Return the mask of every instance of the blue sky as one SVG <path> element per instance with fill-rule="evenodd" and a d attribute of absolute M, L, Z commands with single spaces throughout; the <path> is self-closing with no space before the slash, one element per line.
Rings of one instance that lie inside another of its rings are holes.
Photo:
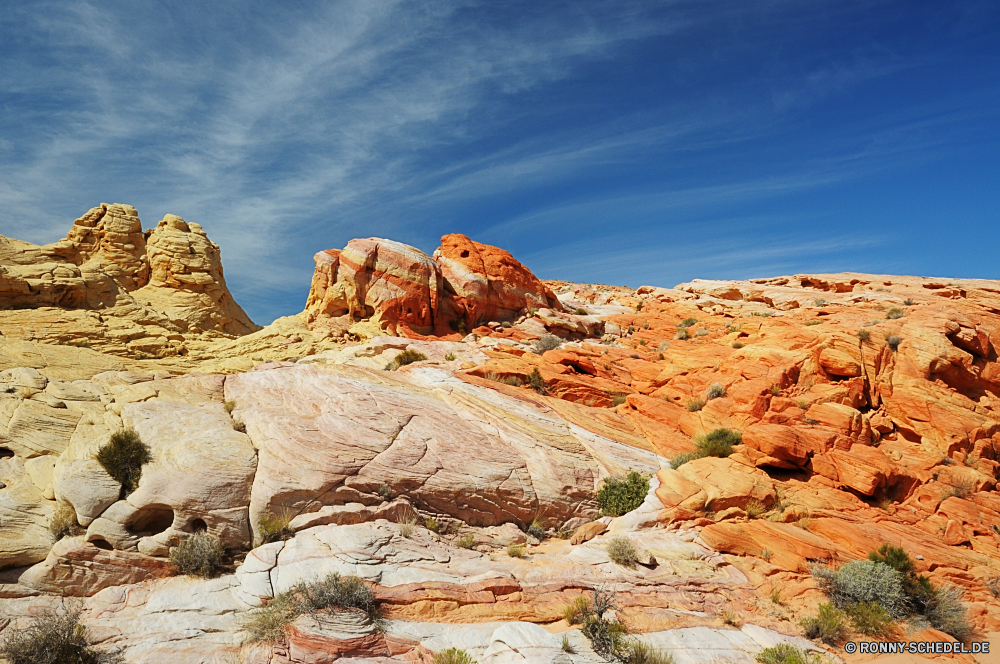
<path fill-rule="evenodd" d="M 148 229 L 168 212 L 202 224 L 222 249 L 227 279 L 237 299 L 258 323 L 302 310 L 316 252 L 363 236 L 389 237 L 432 252 L 444 233 L 457 232 L 509 250 L 542 278 L 666 287 L 695 278 L 749 278 L 801 272 L 842 271 L 1000 278 L 1000 7 L 994 2 L 710 0 L 525 2 L 452 1 L 200 2 L 10 2 L 0 14 L 0 233 L 43 244 L 63 237 L 73 219 L 100 202 L 132 203 Z"/>

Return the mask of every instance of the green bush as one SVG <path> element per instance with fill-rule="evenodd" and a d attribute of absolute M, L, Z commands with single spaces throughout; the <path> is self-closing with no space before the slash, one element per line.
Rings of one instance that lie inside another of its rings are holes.
<path fill-rule="evenodd" d="M 625 662 L 628 664 L 674 664 L 674 659 L 672 655 L 661 651 L 643 642 L 636 639 L 630 639 L 625 649 Z"/>
<path fill-rule="evenodd" d="M 448 352 L 450 353 L 446 354 L 444 359 L 447 361 L 453 361 L 457 358 L 454 354 L 454 353 Z"/>
<path fill-rule="evenodd" d="M 676 333 L 674 337 L 675 340 L 687 340 L 691 338 L 691 336 L 687 328 L 678 328 Z"/>
<path fill-rule="evenodd" d="M 184 574 L 203 577 L 213 577 L 221 566 L 225 553 L 219 537 L 203 531 L 194 534 L 176 546 L 170 548 L 170 562 Z"/>
<path fill-rule="evenodd" d="M 564 619 L 570 624 L 580 624 L 586 616 L 593 612 L 591 601 L 586 597 L 581 596 L 574 599 L 572 603 L 564 608 L 563 613 Z"/>
<path fill-rule="evenodd" d="M 526 527 L 525 532 L 539 540 L 544 540 L 546 537 L 546 528 L 543 520 L 540 514 L 536 514 L 530 523 Z"/>
<path fill-rule="evenodd" d="M 543 395 L 547 393 L 548 391 L 546 384 L 537 367 L 534 367 L 528 377 L 528 385 L 538 393 Z"/>
<path fill-rule="evenodd" d="M 67 503 L 59 503 L 56 508 L 49 522 L 49 529 L 51 533 L 57 541 L 65 537 L 80 535 L 87 531 L 80 526 L 77 519 L 77 515 L 73 507 Z"/>
<path fill-rule="evenodd" d="M 619 536 L 609 540 L 605 546 L 606 551 L 613 562 L 624 567 L 630 568 L 634 568 L 638 561 L 638 554 L 635 547 L 627 537 Z"/>
<path fill-rule="evenodd" d="M 626 402 L 627 400 L 627 395 L 622 393 L 619 393 L 612 395 L 612 407 L 616 407 Z"/>
<path fill-rule="evenodd" d="M 61 614 L 51 611 L 36 616 L 23 628 L 8 628 L 0 641 L 0 657 L 10 664 L 110 664 L 122 662 L 120 655 L 99 650 L 91 647 L 86 639 L 85 630 L 79 622 L 81 609 L 73 608 Z"/>
<path fill-rule="evenodd" d="M 903 587 L 903 575 L 884 563 L 867 560 L 856 560 L 847 563 L 835 571 L 821 567 L 814 568 L 813 573 L 817 578 L 821 587 L 837 608 L 845 608 L 859 602 L 878 602 L 895 618 L 902 618 L 907 616 L 910 610 L 911 603 Z"/>
<path fill-rule="evenodd" d="M 899 335 L 891 335 L 886 338 L 886 343 L 893 352 L 897 351 L 902 339 Z"/>
<path fill-rule="evenodd" d="M 762 664 L 810 664 L 817 660 L 806 652 L 787 643 L 781 643 L 764 649 L 756 655 L 756 660 Z"/>
<path fill-rule="evenodd" d="M 433 656 L 433 664 L 474 664 L 473 658 L 464 650 L 452 647 L 437 653 Z"/>
<path fill-rule="evenodd" d="M 687 328 L 697 323 L 697 319 L 693 318 L 686 318 L 678 324 L 677 328 Z"/>
<path fill-rule="evenodd" d="M 826 603 L 819 605 L 817 617 L 803 618 L 800 622 L 808 639 L 819 639 L 830 645 L 834 645 L 846 638 L 848 634 L 848 620 L 846 615 L 830 603 Z"/>
<path fill-rule="evenodd" d="M 670 464 L 671 468 L 675 469 L 675 470 L 684 464 L 695 459 L 701 458 L 700 454 L 696 452 L 686 452 L 675 456 L 671 459 Z"/>
<path fill-rule="evenodd" d="M 706 396 L 708 400 L 722 397 L 726 395 L 726 390 L 725 386 L 720 383 L 712 383 L 706 391 Z"/>
<path fill-rule="evenodd" d="M 112 434 L 108 443 L 101 447 L 97 454 L 96 459 L 112 478 L 121 484 L 123 497 L 133 492 L 138 486 L 141 476 L 142 466 L 153 459 L 149 447 L 143 442 L 136 431 L 129 429 Z"/>
<path fill-rule="evenodd" d="M 470 549 L 474 546 L 475 539 L 473 534 L 470 533 L 465 535 L 458 539 L 456 543 L 458 547 L 465 549 Z"/>
<path fill-rule="evenodd" d="M 435 533 L 439 531 L 440 526 L 438 521 L 434 517 L 430 517 L 425 520 L 424 527 L 428 530 Z"/>
<path fill-rule="evenodd" d="M 962 603 L 962 592 L 958 587 L 950 586 L 942 588 L 936 588 L 929 600 L 923 614 L 931 626 L 950 635 L 961 642 L 967 642 L 973 634 L 973 628 L 968 619 L 966 607 Z"/>
<path fill-rule="evenodd" d="M 739 341 L 734 341 L 731 345 L 731 347 L 735 349 L 739 349 L 743 348 L 745 344 Z"/>
<path fill-rule="evenodd" d="M 781 389 L 779 385 L 775 384 L 770 387 L 770 392 L 772 396 L 780 396 Z"/>
<path fill-rule="evenodd" d="M 578 315 L 584 316 L 589 315 L 585 308 L 580 307 L 575 309 L 575 314 Z"/>
<path fill-rule="evenodd" d="M 294 537 L 294 531 L 290 528 L 290 524 L 292 517 L 290 512 L 283 511 L 279 514 L 265 513 L 260 516 L 257 523 L 257 537 L 256 546 L 277 541 L 284 541 Z"/>
<path fill-rule="evenodd" d="M 905 314 L 905 310 L 901 308 L 891 308 L 887 311 L 886 318 L 889 319 L 895 319 L 902 318 Z"/>
<path fill-rule="evenodd" d="M 310 612 L 333 608 L 356 609 L 365 613 L 378 629 L 384 628 L 380 608 L 374 592 L 360 578 L 351 576 L 343 577 L 335 573 L 321 581 L 309 584 L 301 583 L 289 590 L 276 596 L 268 605 L 249 614 L 240 626 L 246 634 L 245 643 L 268 642 L 272 643 L 284 641 L 286 627 L 299 616 Z"/>
<path fill-rule="evenodd" d="M 706 402 L 702 399 L 698 398 L 694 398 L 686 402 L 686 407 L 689 412 L 696 412 L 701 410 L 704 406 Z"/>
<path fill-rule="evenodd" d="M 758 519 L 766 512 L 767 508 L 760 500 L 752 499 L 746 503 L 744 510 L 746 513 L 748 518 L 753 519 Z"/>
<path fill-rule="evenodd" d="M 597 503 L 603 514 L 607 516 L 617 517 L 632 511 L 641 505 L 649 490 L 649 481 L 648 477 L 636 471 L 630 471 L 625 478 L 616 477 L 612 476 L 604 479 L 597 495 Z"/>
<path fill-rule="evenodd" d="M 887 637 L 891 635 L 893 630 L 893 618 L 885 608 L 877 602 L 859 602 L 847 608 L 846 613 L 851 619 L 854 629 L 858 632 L 869 636 L 882 637 Z"/>
<path fill-rule="evenodd" d="M 718 428 L 706 434 L 701 434 L 695 437 L 693 441 L 697 449 L 700 456 L 704 457 L 711 456 L 723 458 L 728 457 L 733 451 L 733 447 L 742 442 L 742 436 L 741 432 L 725 428 Z"/>
<path fill-rule="evenodd" d="M 862 329 L 857 332 L 857 336 L 860 341 L 864 342 L 869 340 L 870 336 L 870 331 Z"/>
<path fill-rule="evenodd" d="M 512 544 L 507 545 L 506 550 L 507 555 L 512 558 L 527 558 L 527 550 L 525 545 L 521 544 Z"/>
<path fill-rule="evenodd" d="M 398 369 L 403 366 L 419 361 L 427 360 L 427 356 L 417 351 L 408 349 L 399 353 L 394 360 L 388 363 L 385 367 L 385 371 L 393 371 Z"/>

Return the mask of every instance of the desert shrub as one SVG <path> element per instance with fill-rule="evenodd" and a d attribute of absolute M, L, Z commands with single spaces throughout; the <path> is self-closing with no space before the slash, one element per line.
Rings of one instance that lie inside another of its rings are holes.
<path fill-rule="evenodd" d="M 650 326 L 648 322 L 649 321 L 645 322 L 644 322 L 642 326 L 643 329 L 649 329 Z"/>
<path fill-rule="evenodd" d="M 771 591 L 770 596 L 770 601 L 774 604 L 781 605 L 785 604 L 781 598 L 781 593 L 780 588 L 774 587 Z"/>
<path fill-rule="evenodd" d="M 725 386 L 720 383 L 712 383 L 706 391 L 706 396 L 709 400 L 722 397 L 726 395 L 726 390 Z"/>
<path fill-rule="evenodd" d="M 927 604 L 923 614 L 932 627 L 948 634 L 962 642 L 967 642 L 973 633 L 973 628 L 968 619 L 966 607 L 962 603 L 962 592 L 959 588 L 952 586 L 935 589 Z"/>
<path fill-rule="evenodd" d="M 704 406 L 706 402 L 702 399 L 698 398 L 694 398 L 686 402 L 686 407 L 689 412 L 696 412 L 701 410 Z"/>
<path fill-rule="evenodd" d="M 697 319 L 693 318 L 686 318 L 678 324 L 677 328 L 687 328 L 697 323 Z"/>
<path fill-rule="evenodd" d="M 419 361 L 427 360 L 427 356 L 417 351 L 408 349 L 398 353 L 394 360 L 388 363 L 385 367 L 385 371 L 393 371 L 398 369 L 403 366 Z"/>
<path fill-rule="evenodd" d="M 902 339 L 899 335 L 891 335 L 886 338 L 886 343 L 892 351 L 897 351 Z"/>
<path fill-rule="evenodd" d="M 229 415 L 234 410 L 236 405 L 235 401 L 231 400 L 226 400 L 223 404 L 225 410 Z"/>
<path fill-rule="evenodd" d="M 699 455 L 703 457 L 712 456 L 724 458 L 729 456 L 733 451 L 733 447 L 742 442 L 742 434 L 738 431 L 725 428 L 718 428 L 706 434 L 701 434 L 695 437 L 693 441 L 698 450 Z"/>
<path fill-rule="evenodd" d="M 770 561 L 773 554 L 769 549 L 763 548 L 758 556 L 765 561 Z"/>
<path fill-rule="evenodd" d="M 528 377 L 528 385 L 539 394 L 546 394 L 548 390 L 546 384 L 537 367 L 534 367 Z"/>
<path fill-rule="evenodd" d="M 453 361 L 457 358 L 454 354 L 454 353 L 448 352 L 450 353 L 446 354 L 444 359 L 447 361 Z"/>
<path fill-rule="evenodd" d="M 527 550 L 525 545 L 521 544 L 512 544 L 507 545 L 506 552 L 509 557 L 516 558 L 525 558 L 527 555 Z"/>
<path fill-rule="evenodd" d="M 695 331 L 695 336 L 698 337 L 705 336 L 709 334 L 708 330 L 704 328 L 700 328 Z"/>
<path fill-rule="evenodd" d="M 847 608 L 846 612 L 850 619 L 856 631 L 869 636 L 886 637 L 891 636 L 893 625 L 893 618 L 883 606 L 876 602 L 859 602 Z"/>
<path fill-rule="evenodd" d="M 818 325 L 823 323 L 823 321 L 818 319 L 816 319 L 812 320 L 806 321 L 805 325 L 808 326 L 813 326 Z"/>
<path fill-rule="evenodd" d="M 436 532 L 440 529 L 440 525 L 438 521 L 433 517 L 429 517 L 425 521 L 424 527 L 428 530 L 432 532 Z"/>
<path fill-rule="evenodd" d="M 612 408 L 622 404 L 626 402 L 627 398 L 627 395 L 622 393 L 612 394 Z"/>
<path fill-rule="evenodd" d="M 701 455 L 696 452 L 685 452 L 687 453 L 682 453 L 673 457 L 670 462 L 671 467 L 676 470 L 678 468 L 682 465 L 688 462 L 701 457 Z"/>
<path fill-rule="evenodd" d="M 819 604 L 817 617 L 803 618 L 800 622 L 808 638 L 821 640 L 829 645 L 834 645 L 847 637 L 849 631 L 847 615 L 830 603 Z"/>
<path fill-rule="evenodd" d="M 605 548 L 611 560 L 615 563 L 624 567 L 633 568 L 638 561 L 638 553 L 635 547 L 627 537 L 619 536 L 611 539 L 607 542 Z"/>
<path fill-rule="evenodd" d="M 597 495 L 597 503 L 603 514 L 607 516 L 618 517 L 635 509 L 641 505 L 649 490 L 649 478 L 636 471 L 630 471 L 625 478 L 612 476 L 604 479 Z"/>
<path fill-rule="evenodd" d="M 452 647 L 437 653 L 433 656 L 433 664 L 474 664 L 473 658 L 464 650 Z"/>
<path fill-rule="evenodd" d="M 691 336 L 687 328 L 678 328 L 676 333 L 674 337 L 675 340 L 687 340 L 691 338 Z"/>
<path fill-rule="evenodd" d="M 962 479 L 950 487 L 947 491 L 947 495 L 960 498 L 966 498 L 970 495 L 975 492 L 976 486 L 974 482 L 968 479 Z"/>
<path fill-rule="evenodd" d="M 737 349 L 743 348 L 746 345 L 739 341 L 734 341 L 731 345 L 732 348 Z"/>
<path fill-rule="evenodd" d="M 314 611 L 329 609 L 356 609 L 364 612 L 380 630 L 383 624 L 379 605 L 374 593 L 361 578 L 350 576 L 342 577 L 336 572 L 321 581 L 307 584 L 303 582 L 273 598 L 268 605 L 249 614 L 242 622 L 241 627 L 246 634 L 245 643 L 284 641 L 286 627 L 299 616 Z"/>
<path fill-rule="evenodd" d="M 723 623 L 737 628 L 742 627 L 743 623 L 742 617 L 736 612 L 726 608 L 721 611 L 718 616 Z"/>
<path fill-rule="evenodd" d="M 575 652 L 569 640 L 568 634 L 564 633 L 561 639 L 561 648 L 564 652 L 572 654 Z"/>
<path fill-rule="evenodd" d="M 908 615 L 911 603 L 903 587 L 903 575 L 885 563 L 868 560 L 856 560 L 847 563 L 835 571 L 821 567 L 814 568 L 813 573 L 817 578 L 821 587 L 826 593 L 837 608 L 844 608 L 860 602 L 876 602 L 882 605 L 893 618 L 902 618 Z"/>
<path fill-rule="evenodd" d="M 129 429 L 112 434 L 108 443 L 101 447 L 97 454 L 96 459 L 112 478 L 121 483 L 123 496 L 130 494 L 137 488 L 141 477 L 142 465 L 151 461 L 152 457 L 149 447 L 142 441 L 138 433 L 132 429 Z"/>
<path fill-rule="evenodd" d="M 87 531 L 78 524 L 77 515 L 73 507 L 67 503 L 59 503 L 56 508 L 49 522 L 49 529 L 51 533 L 57 541 L 65 537 L 70 536 L 80 535 Z"/>
<path fill-rule="evenodd" d="M 405 519 L 399 523 L 400 527 L 400 535 L 405 538 L 410 538 L 414 533 L 416 521 L 413 517 L 408 519 Z"/>
<path fill-rule="evenodd" d="M 905 314 L 905 310 L 901 308 L 891 308 L 887 311 L 886 318 L 889 319 L 897 319 L 902 318 Z"/>
<path fill-rule="evenodd" d="M 578 315 L 584 316 L 589 315 L 585 308 L 580 307 L 575 309 L 575 314 Z"/>
<path fill-rule="evenodd" d="M 294 532 L 290 527 L 290 523 L 292 518 L 291 513 L 286 510 L 283 510 L 278 514 L 267 512 L 263 514 L 258 518 L 256 531 L 257 535 L 256 546 L 268 543 L 287 540 L 294 537 Z"/>
<path fill-rule="evenodd" d="M 1000 576 L 994 575 L 989 576 L 985 581 L 984 585 L 995 598 L 1000 598 Z"/>
<path fill-rule="evenodd" d="M 796 405 L 801 409 L 806 410 L 809 408 L 809 403 L 805 400 L 801 400 L 801 399 L 796 401 Z"/>
<path fill-rule="evenodd" d="M 563 618 L 570 624 L 578 624 L 582 622 L 584 618 L 592 612 L 592 604 L 588 598 L 582 596 L 574 599 L 572 603 L 563 608 Z"/>
<path fill-rule="evenodd" d="M 745 504 L 744 510 L 750 519 L 756 519 L 763 515 L 767 508 L 760 500 L 752 499 Z"/>
<path fill-rule="evenodd" d="M 640 300 L 636 306 L 636 312 L 641 312 L 644 303 L 641 301 Z"/>
<path fill-rule="evenodd" d="M 526 533 L 539 540 L 545 539 L 546 535 L 545 524 L 540 514 L 536 514 L 527 526 L 525 530 Z"/>
<path fill-rule="evenodd" d="M 563 342 L 561 338 L 555 335 L 547 334 L 542 336 L 539 340 L 535 342 L 534 347 L 535 352 L 539 355 L 547 351 L 559 348 Z"/>
<path fill-rule="evenodd" d="M 911 298 L 908 298 L 904 299 L 903 304 L 907 306 L 910 306 L 914 304 L 914 300 Z"/>
<path fill-rule="evenodd" d="M 470 533 L 463 536 L 456 541 L 456 545 L 461 548 L 466 549 L 470 549 L 473 547 L 475 539 L 473 534 Z"/>
<path fill-rule="evenodd" d="M 592 648 L 597 655 L 608 661 L 616 660 L 623 661 L 627 660 L 627 648 L 629 644 L 626 627 L 618 621 L 607 620 L 604 616 L 606 612 L 617 609 L 614 603 L 614 593 L 597 589 L 593 591 L 594 599 L 591 612 L 583 618 L 581 632 L 590 642 Z"/>
<path fill-rule="evenodd" d="M 810 664 L 817 660 L 802 650 L 795 647 L 788 643 L 780 643 L 761 650 L 756 656 L 756 660 L 762 664 Z"/>
<path fill-rule="evenodd" d="M 170 561 L 181 573 L 194 576 L 211 577 L 215 575 L 222 563 L 225 553 L 220 539 L 216 536 L 203 531 L 195 533 L 183 541 L 177 546 L 170 548 Z"/>
<path fill-rule="evenodd" d="M 864 342 L 869 340 L 870 336 L 870 332 L 866 329 L 862 329 L 857 332 L 857 336 L 860 341 Z"/>
<path fill-rule="evenodd" d="M 818 307 L 824 306 L 828 303 L 827 302 L 824 298 L 818 298 L 814 300 L 814 305 Z"/>
<path fill-rule="evenodd" d="M 640 339 L 639 342 L 640 345 L 644 346 L 648 344 L 648 341 L 645 339 Z"/>
<path fill-rule="evenodd" d="M 377 495 L 384 501 L 389 501 L 392 496 L 392 491 L 390 486 L 386 483 L 381 483 L 377 489 Z"/>
<path fill-rule="evenodd" d="M 9 628 L 0 641 L 0 657 L 10 664 L 109 664 L 122 661 L 119 655 L 92 648 L 88 643 L 83 626 L 79 623 L 80 609 L 74 608 L 61 614 L 52 611 L 36 616 L 25 627 L 17 629 Z"/>
<path fill-rule="evenodd" d="M 770 392 L 772 396 L 780 396 L 781 389 L 780 386 L 775 384 L 770 387 Z"/>
<path fill-rule="evenodd" d="M 659 352 L 663 352 L 665 350 L 670 346 L 669 342 L 663 341 L 664 342 L 660 342 L 657 349 Z"/>
<path fill-rule="evenodd" d="M 629 639 L 624 651 L 625 657 L 624 661 L 628 664 L 674 664 L 674 659 L 672 655 L 664 652 L 636 639 Z"/>

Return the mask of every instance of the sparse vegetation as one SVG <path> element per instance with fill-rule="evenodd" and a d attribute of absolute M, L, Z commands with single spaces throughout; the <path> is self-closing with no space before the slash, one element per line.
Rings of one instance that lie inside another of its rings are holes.
<path fill-rule="evenodd" d="M 818 307 L 824 306 L 827 305 L 827 301 L 822 298 L 818 298 L 814 300 L 814 305 Z"/>
<path fill-rule="evenodd" d="M 869 636 L 882 637 L 887 637 L 891 635 L 893 630 L 893 618 L 883 606 L 877 602 L 859 602 L 847 608 L 846 613 L 850 618 L 855 631 Z"/>
<path fill-rule="evenodd" d="M 414 534 L 416 522 L 415 518 L 410 517 L 399 522 L 400 530 L 400 535 L 405 538 L 410 538 Z"/>
<path fill-rule="evenodd" d="M 464 650 L 452 647 L 436 653 L 433 657 L 433 664 L 474 664 L 474 659 Z"/>
<path fill-rule="evenodd" d="M 766 562 L 769 562 L 773 554 L 769 549 L 763 548 L 758 556 Z"/>
<path fill-rule="evenodd" d="M 706 402 L 705 400 L 698 398 L 694 398 L 687 401 L 686 407 L 689 412 L 696 412 L 701 410 L 704 406 Z"/>
<path fill-rule="evenodd" d="M 773 604 L 780 605 L 785 604 L 781 598 L 780 588 L 775 587 L 771 591 L 770 596 L 770 600 Z"/>
<path fill-rule="evenodd" d="M 61 502 L 58 503 L 49 523 L 49 529 L 51 533 L 57 541 L 65 537 L 80 535 L 86 532 L 78 523 L 76 511 L 69 503 Z"/>
<path fill-rule="evenodd" d="M 648 341 L 644 339 L 640 339 L 639 342 L 640 345 L 644 346 L 648 344 Z"/>
<path fill-rule="evenodd" d="M 726 395 L 726 390 L 725 386 L 720 383 L 713 383 L 707 388 L 706 393 L 706 398 L 709 400 L 722 397 Z"/>
<path fill-rule="evenodd" d="M 463 536 L 456 541 L 456 545 L 460 548 L 466 549 L 470 549 L 474 546 L 475 539 L 473 534 L 470 533 Z"/>
<path fill-rule="evenodd" d="M 562 345 L 563 341 L 560 337 L 549 334 L 545 334 L 534 344 L 534 352 L 540 355 L 547 351 L 557 349 Z"/>
<path fill-rule="evenodd" d="M 612 407 L 616 407 L 626 402 L 627 398 L 627 395 L 622 393 L 617 393 L 612 395 L 612 404 L 611 402 Z"/>
<path fill-rule="evenodd" d="M 585 595 L 574 599 L 572 603 L 566 606 L 563 610 L 563 618 L 570 624 L 580 624 L 587 615 L 592 612 L 592 606 L 590 601 Z"/>
<path fill-rule="evenodd" d="M 565 653 L 573 654 L 575 651 L 570 643 L 568 634 L 564 633 L 561 639 L 561 648 Z"/>
<path fill-rule="evenodd" d="M 695 437 L 693 441 L 698 450 L 699 455 L 703 457 L 711 456 L 724 458 L 729 456 L 733 451 L 733 447 L 742 442 L 742 436 L 741 432 L 735 430 L 724 428 L 718 428 L 706 434 L 701 434 Z"/>
<path fill-rule="evenodd" d="M 701 455 L 696 452 L 686 452 L 675 456 L 671 460 L 670 465 L 675 470 L 684 464 L 695 459 L 701 458 Z"/>
<path fill-rule="evenodd" d="M 800 622 L 808 638 L 821 640 L 829 645 L 835 645 L 845 639 L 849 633 L 847 616 L 840 610 L 830 603 L 819 604 L 817 617 L 803 618 Z"/>
<path fill-rule="evenodd" d="M 818 654 L 811 654 L 788 643 L 780 643 L 761 650 L 756 656 L 756 660 L 762 664 L 815 664 L 820 661 Z"/>
<path fill-rule="evenodd" d="M 813 319 L 815 320 L 810 320 L 805 322 L 806 327 L 807 326 L 813 326 L 818 325 L 823 323 L 823 321 L 818 319 Z"/>
<path fill-rule="evenodd" d="M 911 306 L 915 303 L 913 299 L 908 297 L 902 301 L 905 306 Z"/>
<path fill-rule="evenodd" d="M 220 539 L 216 536 L 205 531 L 195 533 L 183 541 L 177 546 L 169 548 L 170 561 L 183 574 L 202 577 L 210 577 L 214 576 L 222 564 L 225 553 Z"/>
<path fill-rule="evenodd" d="M 448 361 L 453 361 L 457 358 L 456 357 L 453 353 L 449 352 L 449 353 L 445 355 L 445 360 Z"/>
<path fill-rule="evenodd" d="M 670 346 L 669 342 L 663 341 L 658 346 L 658 350 L 659 352 L 663 352 L 665 350 Z"/>
<path fill-rule="evenodd" d="M 731 345 L 732 348 L 737 349 L 743 348 L 745 344 L 739 341 L 734 341 Z"/>
<path fill-rule="evenodd" d="M 889 309 L 886 314 L 886 319 L 897 319 L 902 318 L 905 314 L 905 310 L 901 308 L 894 307 Z"/>
<path fill-rule="evenodd" d="M 530 523 L 526 527 L 525 532 L 539 540 L 545 539 L 546 535 L 545 524 L 540 514 L 536 514 Z"/>
<path fill-rule="evenodd" d="M 641 301 L 640 300 L 636 306 L 636 312 L 642 312 L 643 304 L 645 304 Z"/>
<path fill-rule="evenodd" d="M 899 335 L 891 335 L 886 338 L 886 343 L 893 352 L 897 351 L 902 339 Z"/>
<path fill-rule="evenodd" d="M 515 387 L 519 387 L 523 384 L 521 380 L 518 376 L 510 375 L 512 376 L 501 376 L 493 372 L 487 372 L 484 377 L 488 380 L 508 385 Z"/>
<path fill-rule="evenodd" d="M 737 613 L 731 609 L 725 608 L 717 615 L 723 623 L 737 628 L 742 627 L 743 623 L 742 617 Z"/>
<path fill-rule="evenodd" d="M 507 545 L 506 550 L 507 555 L 512 558 L 520 558 L 522 559 L 527 557 L 527 549 L 525 545 L 521 544 L 512 544 Z"/>
<path fill-rule="evenodd" d="M 629 639 L 626 647 L 625 656 L 625 660 L 626 664 L 674 664 L 674 659 L 672 655 L 659 650 L 637 639 Z"/>
<path fill-rule="evenodd" d="M 776 384 L 775 384 L 770 387 L 770 392 L 772 396 L 780 396 L 781 390 L 780 386 Z"/>
<path fill-rule="evenodd" d="M 951 497 L 966 498 L 975 492 L 976 486 L 972 480 L 966 479 L 959 480 L 946 491 L 946 496 Z"/>
<path fill-rule="evenodd" d="M 617 517 L 632 511 L 641 505 L 649 490 L 649 481 L 648 477 L 636 471 L 630 471 L 625 478 L 612 476 L 605 478 L 597 494 L 597 503 L 603 514 L 607 516 Z"/>
<path fill-rule="evenodd" d="M 767 509 L 764 503 L 756 499 L 752 499 L 746 503 L 744 509 L 749 519 L 757 519 L 765 513 Z"/>
<path fill-rule="evenodd" d="M 152 460 L 151 451 L 135 430 L 128 429 L 112 434 L 108 443 L 101 447 L 97 454 L 96 459 L 109 475 L 122 485 L 122 497 L 129 495 L 137 488 L 141 477 L 142 466 Z"/>
<path fill-rule="evenodd" d="M 234 410 L 236 405 L 235 401 L 231 400 L 226 400 L 223 404 L 225 410 L 229 415 Z"/>
<path fill-rule="evenodd" d="M 861 329 L 856 333 L 858 338 L 862 342 L 868 341 L 870 337 L 870 331 L 865 329 Z"/>
<path fill-rule="evenodd" d="M 123 661 L 118 654 L 99 650 L 89 646 L 84 629 L 79 620 L 82 609 L 73 607 L 62 613 L 48 611 L 36 616 L 23 628 L 8 628 L 0 641 L 0 658 L 11 664 L 111 664 Z"/>
<path fill-rule="evenodd" d="M 336 572 L 321 581 L 309 584 L 301 583 L 284 593 L 279 594 L 264 607 L 250 613 L 241 626 L 246 634 L 246 643 L 278 643 L 284 641 L 286 627 L 300 615 L 325 609 L 354 609 L 363 612 L 381 630 L 382 622 L 379 605 L 374 593 L 362 579 L 352 576 L 342 577 Z"/>
<path fill-rule="evenodd" d="M 806 411 L 809 407 L 808 401 L 804 400 L 801 399 L 796 401 L 796 405 L 801 409 Z"/>
<path fill-rule="evenodd" d="M 686 318 L 678 324 L 677 328 L 687 328 L 697 323 L 697 319 L 693 318 Z"/>
<path fill-rule="evenodd" d="M 705 336 L 709 334 L 709 330 L 708 330 L 704 328 L 700 328 L 695 331 L 695 336 L 698 337 Z"/>
<path fill-rule="evenodd" d="M 438 521 L 434 517 L 430 517 L 425 520 L 424 527 L 428 530 L 435 533 L 439 531 L 440 525 Z"/>
<path fill-rule="evenodd" d="M 256 531 L 257 535 L 256 546 L 272 542 L 287 540 L 295 536 L 290 527 L 292 516 L 288 510 L 283 510 L 278 514 L 268 512 L 263 514 L 258 518 Z"/>
<path fill-rule="evenodd" d="M 548 390 L 546 384 L 537 367 L 534 367 L 528 377 L 528 385 L 539 394 L 547 394 Z"/>
<path fill-rule="evenodd" d="M 575 309 L 575 314 L 578 315 L 584 316 L 589 315 L 585 308 L 580 307 Z"/>
<path fill-rule="evenodd" d="M 610 539 L 605 546 L 606 551 L 613 562 L 624 567 L 630 568 L 634 568 L 638 561 L 638 554 L 635 547 L 627 537 L 619 536 Z"/>
<path fill-rule="evenodd" d="M 691 336 L 687 328 L 678 328 L 678 329 L 674 337 L 675 340 L 690 340 Z"/>
<path fill-rule="evenodd" d="M 410 349 L 406 349 L 398 354 L 393 361 L 389 362 L 385 367 L 385 371 L 395 371 L 401 367 L 419 361 L 427 360 L 427 356 L 422 353 Z"/>
<path fill-rule="evenodd" d="M 381 500 L 385 501 L 389 501 L 392 496 L 392 492 L 391 488 L 388 484 L 383 482 L 379 486 L 377 489 L 377 494 Z"/>

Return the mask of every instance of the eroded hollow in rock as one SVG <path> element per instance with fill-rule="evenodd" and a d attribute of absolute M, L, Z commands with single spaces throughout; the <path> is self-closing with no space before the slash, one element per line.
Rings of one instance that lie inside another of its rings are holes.
<path fill-rule="evenodd" d="M 103 539 L 95 538 L 90 543 L 100 549 L 105 550 L 113 550 L 113 547 L 110 543 Z"/>
<path fill-rule="evenodd" d="M 0 447 L 0 459 L 5 458 L 11 458 L 15 456 L 14 452 L 7 448 Z"/>
<path fill-rule="evenodd" d="M 192 532 L 202 532 L 207 531 L 208 527 L 205 521 L 201 519 L 195 519 L 191 521 L 190 526 Z"/>
<path fill-rule="evenodd" d="M 132 516 L 126 526 L 130 534 L 137 536 L 151 536 L 161 533 L 166 530 L 172 525 L 174 518 L 173 510 L 169 507 L 164 505 L 150 505 L 142 508 Z"/>

